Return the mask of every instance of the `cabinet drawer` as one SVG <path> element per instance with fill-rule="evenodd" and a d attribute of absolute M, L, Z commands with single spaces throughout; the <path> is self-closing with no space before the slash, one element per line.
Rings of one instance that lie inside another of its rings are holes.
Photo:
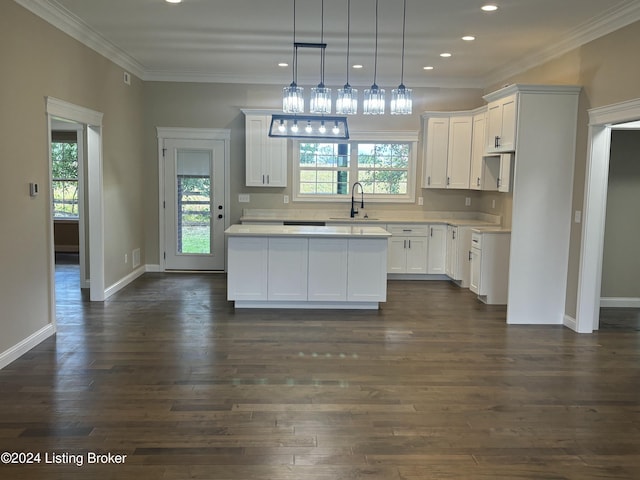
<path fill-rule="evenodd" d="M 424 224 L 398 224 L 394 225 L 389 223 L 387 230 L 394 236 L 428 236 L 429 230 L 428 225 Z"/>

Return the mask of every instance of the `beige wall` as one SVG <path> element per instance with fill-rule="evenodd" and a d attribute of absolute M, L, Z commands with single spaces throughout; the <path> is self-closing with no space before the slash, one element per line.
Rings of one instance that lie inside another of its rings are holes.
<path fill-rule="evenodd" d="M 640 131 L 632 130 L 613 130 L 612 135 L 609 172 L 602 280 L 602 297 L 619 297 L 640 298 L 640 282 L 637 277 L 640 270 L 640 255 L 638 255 L 638 238 L 640 238 L 640 216 L 637 211 L 640 204 Z"/>
<path fill-rule="evenodd" d="M 105 283 L 108 287 L 132 270 L 123 261 L 124 253 L 143 246 L 144 240 L 142 200 L 142 82 L 133 77 L 131 86 L 124 86 L 122 69 L 10 1 L 2 1 L 0 5 L 0 57 L 3 67 L 0 77 L 0 103 L 3 113 L 0 118 L 0 222 L 11 227 L 0 231 L 1 272 L 0 277 L 0 354 L 46 326 L 52 317 L 53 307 L 50 296 L 52 275 L 50 268 L 51 256 L 49 172 L 48 136 L 44 97 L 51 96 L 104 113 L 103 128 L 105 215 Z M 29 197 L 29 182 L 38 182 L 42 188 L 37 198 Z"/>

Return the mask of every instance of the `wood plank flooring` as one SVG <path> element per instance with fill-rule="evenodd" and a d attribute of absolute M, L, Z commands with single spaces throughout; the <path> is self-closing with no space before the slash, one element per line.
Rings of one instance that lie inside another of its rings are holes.
<path fill-rule="evenodd" d="M 58 272 L 58 334 L 0 371 L 0 451 L 42 453 L 40 465 L 0 465 L 0 479 L 149 479 L 282 480 L 593 479 L 640 479 L 640 314 L 634 310 L 611 312 L 610 319 L 595 335 L 579 335 L 559 326 L 506 326 L 506 308 L 482 305 L 473 295 L 446 282 L 389 282 L 389 301 L 378 311 L 235 310 L 226 299 L 225 276 L 206 274 L 146 274 L 101 305 L 78 295 L 72 273 Z M 88 452 L 127 455 L 122 464 L 87 464 Z M 44 454 L 80 458 L 84 464 L 44 464 Z"/>

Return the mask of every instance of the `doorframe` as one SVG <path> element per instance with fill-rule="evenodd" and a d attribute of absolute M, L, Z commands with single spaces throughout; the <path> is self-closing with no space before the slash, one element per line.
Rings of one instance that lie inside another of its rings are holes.
<path fill-rule="evenodd" d="M 59 118 L 69 120 L 82 125 L 86 132 L 86 142 L 85 149 L 87 169 L 85 173 L 86 177 L 86 191 L 87 214 L 89 233 L 89 288 L 91 301 L 105 301 L 104 254 L 104 216 L 102 153 L 102 123 L 103 113 L 99 112 L 52 97 L 46 96 L 45 101 L 45 111 L 47 115 L 48 156 L 49 172 L 48 185 L 52 185 L 52 169 L 50 156 L 51 148 L 51 130 L 53 118 Z M 55 326 L 55 249 L 53 231 L 53 207 L 50 189 L 48 187 L 49 211 L 49 225 L 47 233 L 50 252 L 49 273 L 52 305 L 51 314 Z"/>
<path fill-rule="evenodd" d="M 637 99 L 589 110 L 589 126 L 587 166 L 585 180 L 584 209 L 578 283 L 576 317 L 576 331 L 580 333 L 591 333 L 599 328 L 599 318 L 606 212 L 610 155 L 611 133 L 615 125 L 640 119 L 640 99 Z"/>
<path fill-rule="evenodd" d="M 164 161 L 163 150 L 165 140 L 173 139 L 176 140 L 222 140 L 224 143 L 224 180 L 225 192 L 224 196 L 225 206 L 224 224 L 225 229 L 229 226 L 230 216 L 228 213 L 230 208 L 230 129 L 212 129 L 190 128 L 168 127 L 156 127 L 158 143 L 158 215 L 159 259 L 160 271 L 166 271 L 166 262 L 163 253 L 165 250 L 165 241 L 164 236 L 165 232 L 164 209 L 164 183 L 165 179 L 164 170 Z M 227 265 L 226 255 L 225 253 L 224 271 L 226 271 Z"/>

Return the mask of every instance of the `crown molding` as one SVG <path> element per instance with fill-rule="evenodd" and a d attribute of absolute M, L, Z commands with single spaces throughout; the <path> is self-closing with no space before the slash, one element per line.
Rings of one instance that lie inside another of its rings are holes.
<path fill-rule="evenodd" d="M 560 40 L 554 45 L 526 56 L 519 61 L 510 63 L 509 65 L 494 71 L 485 77 L 483 81 L 485 87 L 492 85 L 549 61 L 630 24 L 640 20 L 640 2 L 636 0 L 628 0 L 624 3 L 613 8 L 581 25 Z"/>
<path fill-rule="evenodd" d="M 144 79 L 145 68 L 139 62 L 91 28 L 79 18 L 52 0 L 13 0 L 18 4 L 76 40 L 100 54 L 139 78 Z"/>

